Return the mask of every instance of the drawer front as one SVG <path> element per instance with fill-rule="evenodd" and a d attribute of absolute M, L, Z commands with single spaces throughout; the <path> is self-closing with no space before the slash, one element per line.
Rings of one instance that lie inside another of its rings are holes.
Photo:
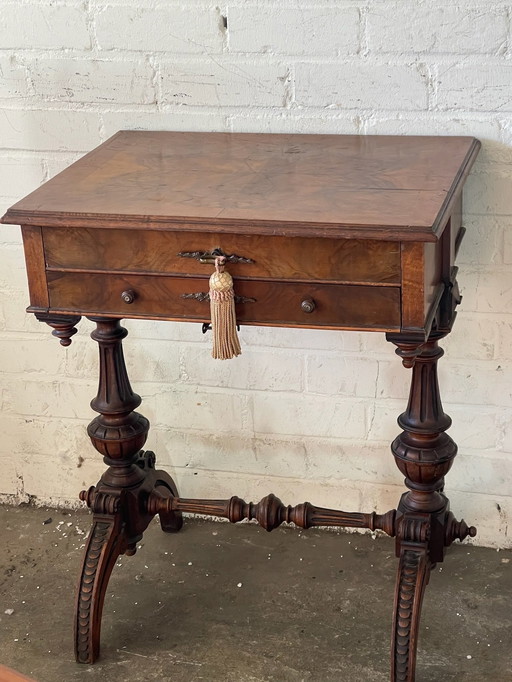
<path fill-rule="evenodd" d="M 229 270 L 234 275 L 245 278 L 308 280 L 343 282 L 400 284 L 400 244 L 395 242 L 360 240 L 294 238 L 165 231 L 70 228 L 43 228 L 45 257 L 48 269 L 79 269 L 98 271 L 120 271 L 134 273 L 153 273 L 193 275 L 210 275 L 212 264 L 203 264 L 189 254 L 205 253 L 219 247 L 226 254 L 254 261 L 229 263 Z"/>
<path fill-rule="evenodd" d="M 235 295 L 247 299 L 236 304 L 237 318 L 241 323 L 297 326 L 396 331 L 400 326 L 400 289 L 395 287 L 357 286 L 308 283 L 292 283 L 239 280 L 235 282 Z M 110 314 L 128 318 L 146 317 L 153 318 L 206 321 L 211 319 L 208 300 L 200 300 L 208 290 L 208 279 L 158 276 L 120 275 L 67 272 L 48 272 L 48 279 L 50 309 L 85 314 Z"/>

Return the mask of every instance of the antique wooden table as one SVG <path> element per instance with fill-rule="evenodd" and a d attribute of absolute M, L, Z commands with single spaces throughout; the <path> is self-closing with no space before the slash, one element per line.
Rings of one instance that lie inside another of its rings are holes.
<path fill-rule="evenodd" d="M 461 226 L 462 187 L 480 146 L 476 139 L 464 137 L 387 137 L 146 132 L 120 132 L 11 208 L 1 220 L 22 226 L 30 293 L 30 311 L 53 328 L 62 345 L 68 345 L 82 314 L 97 323 L 92 338 L 100 344 L 100 388 L 91 405 L 99 414 L 88 427 L 89 436 L 109 467 L 97 485 L 79 495 L 93 511 L 93 524 L 85 552 L 76 605 L 75 628 L 76 660 L 92 664 L 99 654 L 101 612 L 109 575 L 119 554 L 132 554 L 153 516 L 159 514 L 164 532 L 180 530 L 183 511 L 221 516 L 234 522 L 251 517 L 269 531 L 286 521 L 302 527 L 339 526 L 379 529 L 394 537 L 399 561 L 394 610 L 391 673 L 392 682 L 414 681 L 417 638 L 422 599 L 432 566 L 443 560 L 447 546 L 477 532 L 454 519 L 442 486 L 458 449 L 446 432 L 452 422 L 442 409 L 437 379 L 438 341 L 451 331 L 459 298 L 454 261 L 464 230 Z M 402 431 L 390 446 L 407 488 L 396 509 L 383 514 L 328 510 L 305 503 L 291 508 L 272 495 L 253 505 L 233 496 L 230 500 L 183 499 L 167 472 L 155 470 L 155 454 L 142 451 L 150 427 L 147 419 L 136 411 L 142 400 L 131 389 L 123 357 L 122 340 L 127 334 L 119 319 L 130 318 L 208 322 L 207 284 L 215 254 L 225 254 L 235 281 L 237 320 L 243 324 L 384 332 L 412 374 L 409 404 L 397 420 Z"/>

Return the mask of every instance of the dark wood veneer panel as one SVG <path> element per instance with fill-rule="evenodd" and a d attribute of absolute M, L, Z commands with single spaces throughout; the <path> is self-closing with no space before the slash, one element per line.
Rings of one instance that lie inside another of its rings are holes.
<path fill-rule="evenodd" d="M 255 303 L 237 304 L 237 318 L 240 322 L 278 324 L 289 326 L 327 327 L 359 329 L 397 330 L 400 325 L 400 288 L 296 283 L 282 283 L 258 281 L 235 280 L 235 293 L 240 296 L 257 299 Z M 204 279 L 150 276 L 102 275 L 97 274 L 48 272 L 48 279 L 51 309 L 70 311 L 85 315 L 98 313 L 118 315 L 124 317 L 161 317 L 165 319 L 176 319 L 205 321 L 210 319 L 209 303 L 183 298 L 184 293 L 208 292 L 208 281 Z M 308 314 L 301 309 L 301 302 L 310 297 L 316 304 L 315 310 Z M 129 305 L 123 302 L 121 293 L 131 289 L 135 294 L 135 301 Z"/>
<path fill-rule="evenodd" d="M 225 253 L 252 259 L 254 263 L 228 264 L 231 274 L 251 278 L 338 281 L 400 284 L 400 244 L 395 242 L 272 237 L 202 233 L 191 233 L 93 229 L 44 228 L 46 266 L 53 268 L 198 275 L 209 276 L 213 270 L 212 265 L 202 264 L 196 259 L 177 256 L 182 252 L 208 251 L 220 246 Z"/>

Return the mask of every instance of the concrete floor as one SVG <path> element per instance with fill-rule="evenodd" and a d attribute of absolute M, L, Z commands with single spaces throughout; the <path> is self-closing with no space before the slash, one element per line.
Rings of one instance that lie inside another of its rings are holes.
<path fill-rule="evenodd" d="M 72 653 L 72 603 L 82 548 L 89 525 L 88 514 L 26 507 L 0 507 L 2 550 L 0 557 L 0 662 L 43 682 L 127 681 L 206 682 L 384 682 L 388 680 L 388 645 L 396 563 L 391 539 L 320 531 L 299 531 L 288 527 L 269 534 L 254 525 L 237 526 L 188 519 L 181 534 L 164 535 L 154 521 L 134 557 L 121 557 L 110 581 L 103 618 L 102 657 L 94 666 L 76 665 Z M 424 604 L 419 649 L 417 682 L 512 682 L 512 624 L 512 553 L 465 546 L 453 546 L 444 565 L 434 571 Z"/>

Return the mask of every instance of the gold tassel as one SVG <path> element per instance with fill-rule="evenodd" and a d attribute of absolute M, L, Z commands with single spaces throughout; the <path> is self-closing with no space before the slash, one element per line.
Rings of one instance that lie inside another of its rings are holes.
<path fill-rule="evenodd" d="M 211 322 L 213 333 L 213 342 L 212 357 L 216 359 L 230 359 L 241 354 L 241 349 L 237 333 L 233 284 L 232 276 L 224 268 L 226 259 L 222 257 L 216 257 L 215 262 L 216 271 L 210 276 L 210 298 Z"/>

